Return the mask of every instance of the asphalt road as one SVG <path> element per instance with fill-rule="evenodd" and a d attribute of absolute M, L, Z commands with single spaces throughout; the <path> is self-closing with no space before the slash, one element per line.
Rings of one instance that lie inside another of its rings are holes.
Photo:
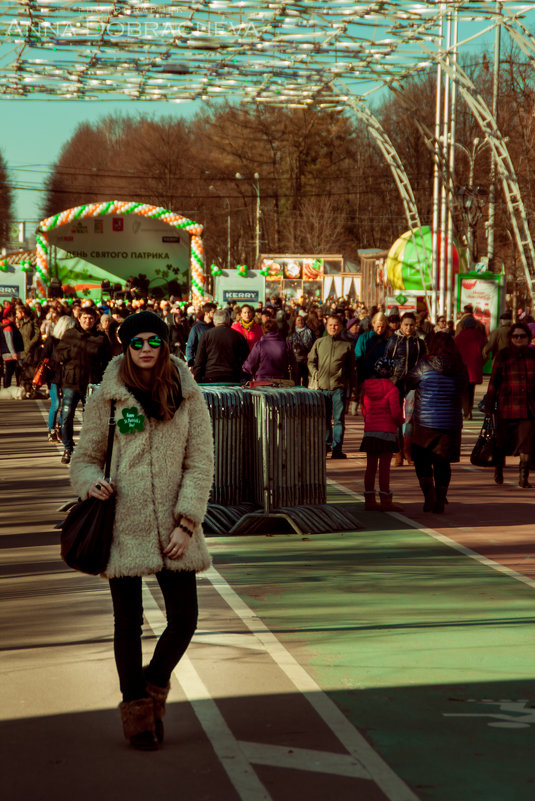
<path fill-rule="evenodd" d="M 141 754 L 126 747 L 117 710 L 119 695 L 113 659 L 111 602 L 105 581 L 71 572 L 59 559 L 56 509 L 71 493 L 58 447 L 46 443 L 45 402 L 0 401 L 0 484 L 2 673 L 1 694 L 2 776 L 8 799 L 170 799 L 228 801 L 319 799 L 471 801 L 523 801 L 533 797 L 533 672 L 535 603 L 533 573 L 534 490 L 518 490 L 512 466 L 503 489 L 494 487 L 487 471 L 469 470 L 467 455 L 478 430 L 477 420 L 467 426 L 462 464 L 455 467 L 446 516 L 424 515 L 412 468 L 393 469 L 392 486 L 404 514 L 364 513 L 362 530 L 303 538 L 296 535 L 209 538 L 215 567 L 199 579 L 200 623 L 193 643 L 173 678 L 166 722 L 166 745 L 157 753 Z M 348 422 L 348 461 L 329 464 L 329 502 L 347 501 L 362 491 L 363 456 L 358 453 L 361 419 Z M 144 582 L 145 617 L 144 648 L 151 649 L 164 620 L 154 579 Z"/>

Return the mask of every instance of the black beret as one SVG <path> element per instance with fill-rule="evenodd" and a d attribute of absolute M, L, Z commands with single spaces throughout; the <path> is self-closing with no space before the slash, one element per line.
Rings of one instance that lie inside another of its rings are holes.
<path fill-rule="evenodd" d="M 150 332 L 159 335 L 164 341 L 168 342 L 169 334 L 169 326 L 159 316 L 150 311 L 142 311 L 128 316 L 120 326 L 118 330 L 118 335 L 125 353 L 131 340 L 131 339 L 140 334 Z"/>

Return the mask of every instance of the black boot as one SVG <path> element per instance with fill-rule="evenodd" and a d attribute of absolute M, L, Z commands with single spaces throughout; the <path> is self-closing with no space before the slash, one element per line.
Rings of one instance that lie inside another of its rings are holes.
<path fill-rule="evenodd" d="M 420 486 L 424 495 L 425 503 L 424 501 L 423 512 L 430 512 L 434 511 L 437 498 L 433 479 L 432 477 L 421 477 L 419 480 Z"/>
<path fill-rule="evenodd" d="M 519 488 L 532 488 L 532 486 L 529 482 L 529 457 L 524 454 L 520 454 L 519 473 Z"/>
<path fill-rule="evenodd" d="M 504 481 L 503 472 L 503 463 L 496 463 L 494 471 L 494 482 L 498 485 L 503 485 Z"/>
<path fill-rule="evenodd" d="M 444 513 L 444 509 L 446 501 L 447 487 L 436 487 L 436 501 L 434 505 L 433 512 L 440 514 Z"/>
<path fill-rule="evenodd" d="M 62 464 L 68 464 L 71 462 L 72 450 L 65 449 L 61 461 Z"/>

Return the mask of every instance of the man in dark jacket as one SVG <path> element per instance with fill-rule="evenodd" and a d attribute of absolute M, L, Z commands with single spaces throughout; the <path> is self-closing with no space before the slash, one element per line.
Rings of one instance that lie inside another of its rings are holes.
<path fill-rule="evenodd" d="M 402 316 L 400 327 L 388 341 L 385 350 L 385 358 L 391 360 L 393 364 L 393 375 L 391 380 L 397 385 L 400 396 L 400 400 L 402 407 L 407 393 L 405 386 L 405 379 L 408 373 L 416 366 L 427 351 L 425 341 L 416 334 L 416 319 L 414 314 L 407 312 Z M 410 453 L 410 443 L 403 435 L 402 428 L 399 432 L 399 450 L 395 455 L 394 466 L 403 466 L 403 459 L 407 457 L 408 463 L 412 464 Z"/>
<path fill-rule="evenodd" d="M 201 383 L 239 382 L 242 376 L 242 365 L 249 355 L 249 347 L 244 337 L 237 331 L 230 327 L 230 315 L 227 309 L 219 309 L 215 311 L 213 319 L 214 327 L 204 333 L 199 342 L 193 369 L 195 380 Z"/>
<path fill-rule="evenodd" d="M 211 302 L 207 302 L 202 307 L 203 317 L 194 324 L 189 334 L 186 346 L 186 360 L 189 367 L 193 371 L 197 349 L 201 338 L 204 333 L 213 328 L 213 318 L 217 305 Z"/>
<path fill-rule="evenodd" d="M 296 318 L 294 332 L 288 337 L 288 341 L 291 345 L 294 351 L 296 357 L 298 368 L 298 379 L 297 383 L 306 387 L 308 386 L 308 355 L 314 343 L 315 339 L 313 332 L 306 326 L 306 318 L 300 314 Z"/>
<path fill-rule="evenodd" d="M 4 388 L 10 387 L 14 375 L 18 387 L 20 380 L 20 362 L 24 347 L 22 336 L 15 323 L 16 314 L 14 308 L 10 307 L 5 309 L 0 327 L 0 344 L 1 356 L 4 368 L 4 373 L 3 384 Z"/>
<path fill-rule="evenodd" d="M 104 370 L 111 358 L 111 347 L 105 333 L 97 330 L 98 312 L 94 307 L 83 308 L 79 317 L 73 328 L 67 330 L 57 346 L 57 358 L 62 366 L 63 401 L 61 418 L 62 422 L 62 441 L 64 450 L 61 462 L 69 465 L 74 445 L 73 436 L 73 425 L 75 412 L 79 401 L 84 406 L 88 385 L 94 383 L 100 383 Z"/>
<path fill-rule="evenodd" d="M 33 397 L 32 381 L 39 358 L 40 347 L 42 342 L 39 323 L 29 306 L 19 303 L 16 308 L 16 317 L 17 325 L 23 341 L 23 350 L 21 356 L 21 367 L 22 371 L 21 380 L 27 396 Z"/>
<path fill-rule="evenodd" d="M 332 448 L 332 459 L 344 459 L 348 457 L 342 450 L 345 425 L 345 406 L 347 397 L 356 390 L 356 375 L 354 345 L 341 339 L 342 323 L 338 316 L 329 316 L 326 322 L 326 336 L 316 340 L 309 354 L 308 363 L 310 378 L 315 381 L 325 397 L 327 424 L 326 444 L 328 452 Z"/>
<path fill-rule="evenodd" d="M 512 323 L 512 311 L 505 311 L 500 315 L 499 322 L 499 327 L 491 332 L 489 337 L 483 349 L 483 358 L 485 362 L 490 357 L 495 358 L 498 353 L 509 345 L 509 335 Z"/>

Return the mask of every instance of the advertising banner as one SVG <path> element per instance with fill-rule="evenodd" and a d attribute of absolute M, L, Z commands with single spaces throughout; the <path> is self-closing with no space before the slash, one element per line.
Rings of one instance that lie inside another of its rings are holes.
<path fill-rule="evenodd" d="M 487 335 L 498 326 L 503 282 L 503 275 L 488 273 L 484 274 L 473 272 L 458 276 L 457 310 L 461 312 L 465 305 L 472 304 L 474 312 L 474 317 L 484 324 Z"/>
<path fill-rule="evenodd" d="M 324 258 L 311 256 L 293 256 L 275 255 L 273 256 L 263 256 L 259 269 L 265 272 L 270 280 L 279 279 L 285 279 L 296 280 L 301 279 L 309 281 L 321 279 L 324 273 Z M 343 260 L 340 256 L 340 264 L 339 271 L 341 272 Z"/>
<path fill-rule="evenodd" d="M 458 276 L 458 283 L 457 308 L 460 312 L 466 304 L 472 304 L 474 311 L 474 316 L 484 324 L 487 335 L 499 325 L 499 317 L 501 309 L 504 284 L 504 276 L 491 273 L 482 274 L 475 271 L 467 274 Z M 483 371 L 487 375 L 492 372 L 492 362 L 490 358 L 484 366 Z"/>
<path fill-rule="evenodd" d="M 161 220 L 133 215 L 125 216 L 109 215 L 95 218 L 91 217 L 72 221 L 48 231 L 49 243 L 84 261 L 95 265 L 110 274 L 124 280 L 142 273 L 150 277 L 163 271 L 178 268 L 178 280 L 187 280 L 190 264 L 190 237 L 187 232 L 174 229 Z"/>
<path fill-rule="evenodd" d="M 0 303 L 4 300 L 9 300 L 12 298 L 18 298 L 26 302 L 26 273 L 15 265 L 8 265 L 0 274 Z"/>
<path fill-rule="evenodd" d="M 417 297 L 408 297 L 401 292 L 399 295 L 395 297 L 389 296 L 385 297 L 385 312 L 387 316 L 391 313 L 396 313 L 401 316 L 406 313 L 410 312 L 416 314 L 417 310 Z"/>
<path fill-rule="evenodd" d="M 265 281 L 263 276 L 257 271 L 249 270 L 246 276 L 239 275 L 237 269 L 225 270 L 220 275 L 215 276 L 214 297 L 215 301 L 220 305 L 224 305 L 228 303 L 252 303 L 256 304 L 265 302 Z"/>

